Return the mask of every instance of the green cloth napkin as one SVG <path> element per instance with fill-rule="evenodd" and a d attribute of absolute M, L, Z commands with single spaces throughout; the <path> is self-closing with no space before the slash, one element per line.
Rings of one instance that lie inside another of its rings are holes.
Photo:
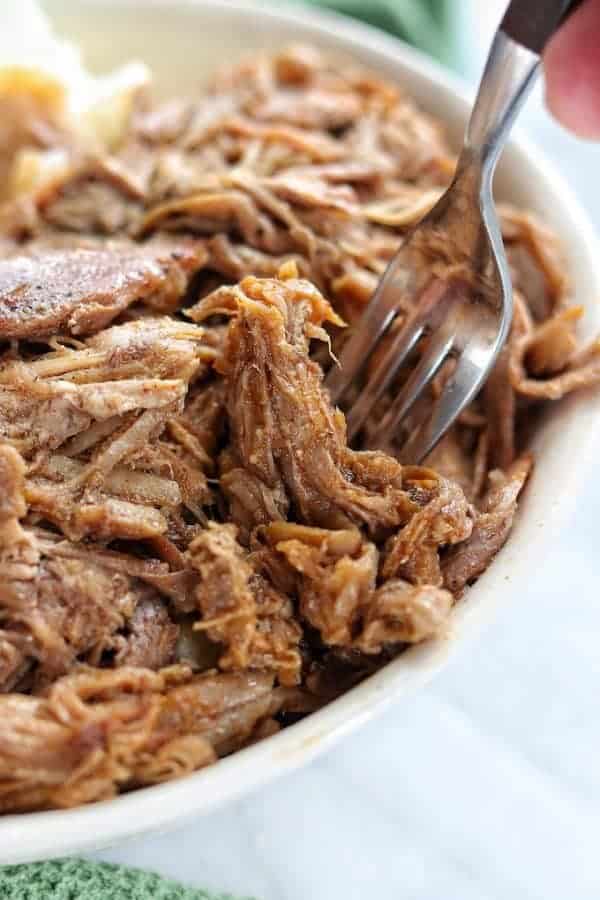
<path fill-rule="evenodd" d="M 235 900 L 229 895 L 212 893 L 184 886 L 151 873 L 112 864 L 91 862 L 86 860 L 67 859 L 24 865 L 0 867 L 0 900 Z"/>
<path fill-rule="evenodd" d="M 154 874 L 119 866 L 82 860 L 67 859 L 26 865 L 0 867 L 0 900 L 235 900 L 230 895 L 216 894 L 183 886 Z M 304 0 L 308 4 L 326 7 L 361 20 L 395 35 L 448 64 L 453 63 L 453 45 L 449 15 L 450 0 Z"/>
<path fill-rule="evenodd" d="M 455 64 L 453 32 L 451 27 L 450 0 L 304 0 L 306 3 L 331 9 L 357 19 L 395 35 L 448 65 Z"/>

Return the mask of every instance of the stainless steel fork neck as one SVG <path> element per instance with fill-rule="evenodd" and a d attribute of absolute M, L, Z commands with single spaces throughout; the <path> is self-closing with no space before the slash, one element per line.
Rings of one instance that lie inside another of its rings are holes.
<path fill-rule="evenodd" d="M 540 64 L 540 56 L 513 40 L 503 31 L 499 29 L 492 44 L 475 103 L 466 132 L 464 146 L 458 165 L 458 175 L 468 167 L 479 167 L 483 184 L 491 183 L 495 166 L 516 117 L 527 97 L 535 80 Z"/>
<path fill-rule="evenodd" d="M 389 343 L 370 369 L 347 417 L 349 438 L 359 433 L 375 407 L 423 336 L 427 338 L 417 363 L 373 431 L 366 435 L 367 444 L 381 446 L 396 438 L 400 425 L 405 425 L 401 456 L 413 462 L 422 460 L 477 393 L 494 364 L 510 327 L 512 308 L 510 275 L 492 197 L 491 186 L 494 168 L 514 120 L 531 87 L 539 66 L 539 56 L 500 31 L 493 42 L 468 128 L 453 184 L 423 220 L 407 235 L 382 278 L 357 331 L 342 350 L 339 369 L 332 368 L 326 379 L 332 401 L 336 404 L 365 368 L 365 363 L 385 334 Z M 455 365 L 429 415 L 427 405 L 416 409 L 425 390 L 451 354 L 455 357 Z M 393 332 L 390 326 L 402 311 L 401 326 Z M 432 259 L 441 265 L 431 266 Z"/>

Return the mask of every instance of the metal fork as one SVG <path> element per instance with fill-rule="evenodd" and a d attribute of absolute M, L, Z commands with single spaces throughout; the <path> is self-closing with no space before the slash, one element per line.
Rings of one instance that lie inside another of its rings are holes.
<path fill-rule="evenodd" d="M 451 186 L 431 210 L 406 236 L 400 249 L 387 268 L 360 323 L 340 355 L 339 366 L 332 367 L 325 381 L 333 403 L 342 405 L 345 393 L 370 363 L 362 388 L 347 414 L 348 439 L 353 440 L 372 416 L 378 400 L 391 386 L 422 338 L 424 347 L 418 363 L 366 440 L 368 447 L 388 447 L 392 441 L 403 441 L 397 454 L 404 462 L 420 462 L 433 448 L 485 382 L 509 333 L 513 309 L 511 279 L 492 197 L 493 172 L 514 121 L 527 96 L 540 67 L 540 56 L 549 38 L 581 0 L 512 0 L 494 37 Z M 423 394 L 449 356 L 455 364 L 436 400 L 425 404 Z M 388 346 L 378 348 L 377 360 L 370 357 L 384 337 Z"/>

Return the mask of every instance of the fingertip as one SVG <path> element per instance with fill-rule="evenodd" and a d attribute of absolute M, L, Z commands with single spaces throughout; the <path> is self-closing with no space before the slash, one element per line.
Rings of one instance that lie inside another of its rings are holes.
<path fill-rule="evenodd" d="M 547 81 L 545 100 L 546 104 L 553 117 L 566 128 L 580 138 L 590 140 L 600 140 L 600 95 L 598 91 L 584 83 L 573 84 L 569 90 L 565 91 L 561 85 L 554 87 Z"/>
<path fill-rule="evenodd" d="M 567 22 L 549 44 L 544 55 L 544 64 L 546 80 L 546 103 L 553 116 L 567 128 L 580 137 L 588 139 L 600 139 L 600 4 L 594 0 L 588 0 Z"/>

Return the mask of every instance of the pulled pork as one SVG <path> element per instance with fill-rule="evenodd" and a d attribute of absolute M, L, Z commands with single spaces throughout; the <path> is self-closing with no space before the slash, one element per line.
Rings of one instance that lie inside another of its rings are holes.
<path fill-rule="evenodd" d="M 98 332 L 132 304 L 141 302 L 158 311 L 169 312 L 178 307 L 191 275 L 205 263 L 207 258 L 205 248 L 184 242 L 172 243 L 161 241 L 145 245 L 123 243 L 93 248 L 30 248 L 27 253 L 0 260 L 0 333 L 3 338 L 40 339 L 62 334 L 80 335 Z"/>
<path fill-rule="evenodd" d="M 276 671 L 281 684 L 295 684 L 300 680 L 301 659 L 298 647 L 302 632 L 294 617 L 294 610 L 291 598 L 280 593 L 253 568 L 250 557 L 236 541 L 236 527 L 230 524 L 222 525 L 212 522 L 190 545 L 188 551 L 192 568 L 200 576 L 195 590 L 196 600 L 201 616 L 195 627 L 206 631 L 210 639 L 226 647 L 218 663 L 223 670 L 265 669 Z"/>
<path fill-rule="evenodd" d="M 339 529 L 353 522 L 365 524 L 370 530 L 401 523 L 414 511 L 414 504 L 402 488 L 402 469 L 396 461 L 378 452 L 356 452 L 347 447 L 343 414 L 331 407 L 321 387 L 322 370 L 307 357 L 310 338 L 328 339 L 322 323 L 342 324 L 340 320 L 311 283 L 295 279 L 259 279 L 249 276 L 236 287 L 219 289 L 189 311 L 189 315 L 200 322 L 215 311 L 232 311 L 233 318 L 217 369 L 228 384 L 227 407 L 231 436 L 224 489 L 227 494 L 233 471 L 249 472 L 273 499 L 272 507 L 277 507 L 277 518 L 282 518 L 292 505 L 301 521 Z M 241 524 L 248 528 L 268 521 L 270 508 L 250 502 L 244 507 Z M 241 500 L 237 495 L 236 513 Z"/>
<path fill-rule="evenodd" d="M 0 555 L 3 577 L 0 587 L 0 634 L 3 664 L 0 668 L 0 691 L 10 690 L 30 672 L 37 687 L 67 673 L 78 660 L 101 661 L 105 652 L 118 647 L 117 662 L 128 660 L 155 669 L 173 661 L 178 629 L 171 621 L 152 588 L 136 579 L 103 565 L 102 559 L 89 552 L 78 557 L 63 556 L 61 543 L 39 531 L 21 527 L 18 520 L 25 515 L 25 468 L 20 456 L 11 446 L 0 444 L 0 484 L 4 498 L 3 528 L 0 537 Z M 130 636 L 119 636 L 126 629 Z"/>
<path fill-rule="evenodd" d="M 348 447 L 343 413 L 333 408 L 323 387 L 323 373 L 361 314 L 402 235 L 436 202 L 455 164 L 441 128 L 398 89 L 347 62 L 332 61 L 311 48 L 290 47 L 219 73 L 203 96 L 160 104 L 139 96 L 124 138 L 112 154 L 91 158 L 88 148 L 66 147 L 67 169 L 2 205 L 0 230 L 0 812 L 74 806 L 188 773 L 269 734 L 355 684 L 409 646 L 447 633 L 454 601 L 489 565 L 508 537 L 532 462 L 524 450 L 533 405 L 600 381 L 599 343 L 580 349 L 575 332 L 581 310 L 568 304 L 568 280 L 556 240 L 529 215 L 506 206 L 500 214 L 515 287 L 515 318 L 510 338 L 486 387 L 422 467 L 402 466 L 391 454 Z M 33 106 L 18 129 L 20 146 L 36 133 Z M 58 128 L 43 143 L 55 148 L 65 139 Z"/>
<path fill-rule="evenodd" d="M 272 690 L 272 677 L 262 673 L 226 674 L 208 673 L 194 677 L 187 667 L 166 668 L 156 674 L 146 669 L 124 666 L 114 671 L 83 668 L 57 681 L 41 697 L 10 693 L 0 697 L 2 728 L 0 743 L 0 811 L 66 807 L 109 798 L 122 789 L 158 783 L 190 772 L 208 764 L 230 749 L 230 742 L 238 743 L 249 740 L 258 724 L 285 706 L 285 695 Z"/>

